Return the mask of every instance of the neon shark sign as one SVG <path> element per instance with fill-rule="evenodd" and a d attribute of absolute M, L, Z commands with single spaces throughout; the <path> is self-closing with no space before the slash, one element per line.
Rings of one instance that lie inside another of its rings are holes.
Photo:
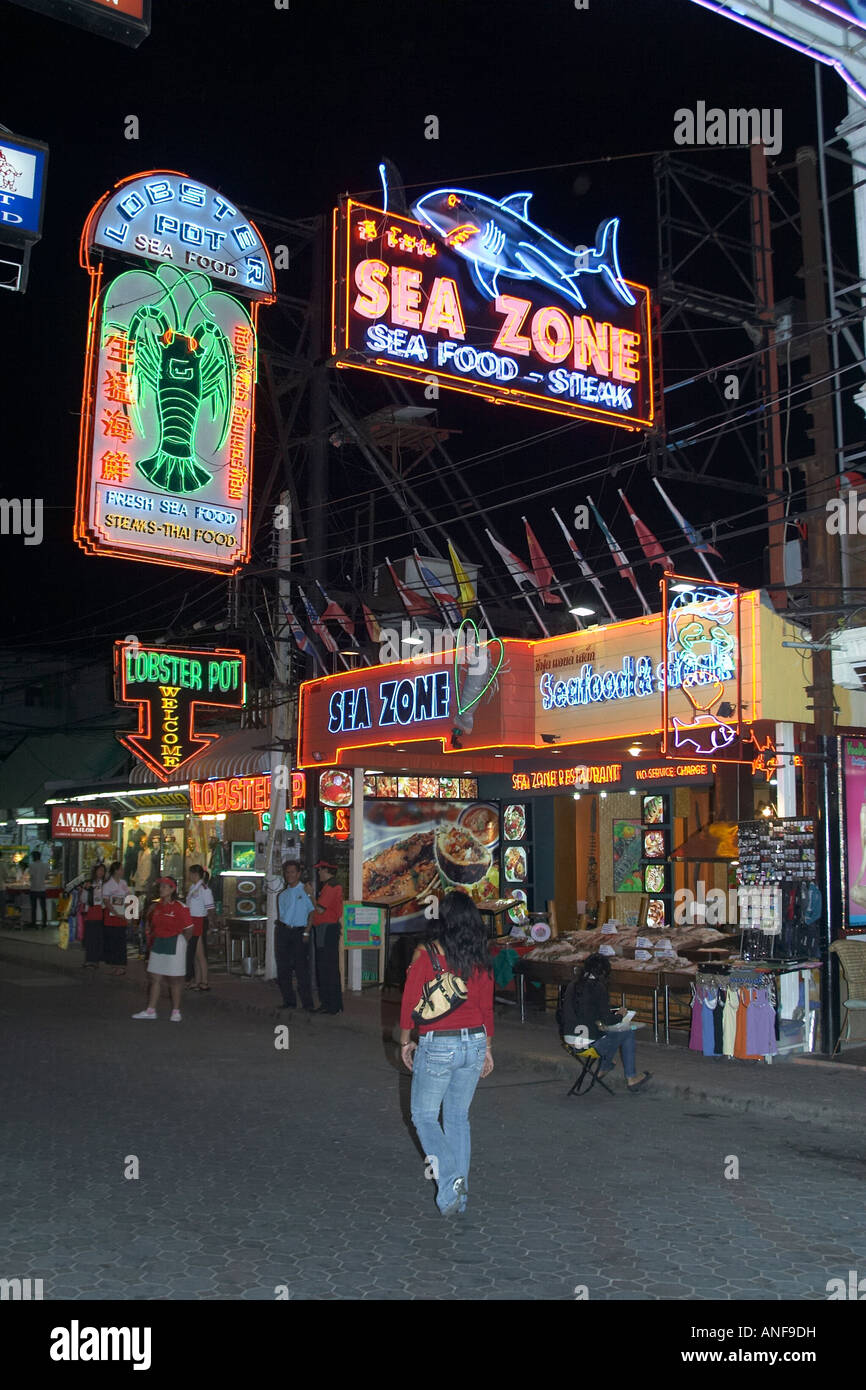
<path fill-rule="evenodd" d="M 428 193 L 414 203 L 412 209 L 418 220 L 468 261 L 476 284 L 492 300 L 499 296 L 498 278 L 539 281 L 584 309 L 587 303 L 580 289 L 580 277 L 604 273 L 616 295 L 628 306 L 637 302 L 621 273 L 618 256 L 619 218 L 607 219 L 598 230 L 598 249 L 570 248 L 535 225 L 527 216 L 532 193 L 520 192 L 499 201 L 465 190 L 450 188 Z"/>
<path fill-rule="evenodd" d="M 611 217 L 599 226 L 595 247 L 571 247 L 529 219 L 530 193 L 515 193 L 501 200 L 463 189 L 441 188 L 417 198 L 411 217 L 348 200 L 334 214 L 335 287 L 331 350 L 336 366 L 359 368 L 472 394 L 497 403 L 515 404 L 636 430 L 652 426 L 654 416 L 650 291 L 624 277 L 619 258 L 619 220 Z"/>

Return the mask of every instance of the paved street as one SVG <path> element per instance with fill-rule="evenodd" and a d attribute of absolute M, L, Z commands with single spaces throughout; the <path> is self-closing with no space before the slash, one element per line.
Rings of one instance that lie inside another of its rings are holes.
<path fill-rule="evenodd" d="M 826 1299 L 826 1280 L 866 1270 L 862 1147 L 856 1132 L 732 1114 L 658 1095 L 567 1098 L 567 1083 L 500 1066 L 480 1087 L 474 1105 L 471 1216 L 463 1223 L 439 1218 L 407 1120 L 409 1078 L 398 1070 L 391 1045 L 338 1019 L 294 1019 L 288 1052 L 274 1049 L 275 1020 L 210 1008 L 206 997 L 189 1000 L 183 1024 L 131 1022 L 138 994 L 97 980 L 3 962 L 0 1000 L 3 1044 L 0 1277 L 43 1278 L 46 1299 L 275 1299 L 278 1289 L 292 1299 L 572 1299 L 581 1285 L 591 1299 Z M 739 1179 L 723 1176 L 732 1156 L 739 1161 Z M 140 1177 L 124 1177 L 135 1156 Z"/>

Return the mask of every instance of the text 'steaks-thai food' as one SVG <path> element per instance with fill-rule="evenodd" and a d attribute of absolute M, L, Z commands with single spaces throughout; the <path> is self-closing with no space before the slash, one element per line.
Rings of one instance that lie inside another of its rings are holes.
<path fill-rule="evenodd" d="M 363 865 L 363 894 L 366 901 L 396 904 L 412 899 L 432 882 L 436 875 L 433 860 L 433 831 L 415 833 L 382 850 Z"/>
<path fill-rule="evenodd" d="M 436 861 L 444 878 L 452 884 L 462 886 L 479 883 L 487 874 L 492 862 L 491 852 L 473 833 L 464 826 L 458 824 L 439 829 L 436 835 L 435 848 Z"/>

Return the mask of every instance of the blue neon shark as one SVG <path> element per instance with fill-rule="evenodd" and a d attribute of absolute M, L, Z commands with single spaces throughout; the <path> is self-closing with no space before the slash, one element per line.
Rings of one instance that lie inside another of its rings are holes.
<path fill-rule="evenodd" d="M 577 282 L 583 274 L 605 274 L 618 297 L 631 306 L 636 302 L 620 271 L 617 246 L 619 218 L 608 219 L 597 229 L 598 248 L 590 250 L 570 248 L 538 227 L 527 216 L 532 193 L 515 193 L 500 202 L 475 192 L 445 187 L 424 195 L 411 206 L 413 215 L 447 245 L 470 263 L 472 274 L 481 291 L 490 298 L 498 296 L 498 277 L 521 280 L 535 280 L 547 285 L 582 308 L 587 307 Z"/>

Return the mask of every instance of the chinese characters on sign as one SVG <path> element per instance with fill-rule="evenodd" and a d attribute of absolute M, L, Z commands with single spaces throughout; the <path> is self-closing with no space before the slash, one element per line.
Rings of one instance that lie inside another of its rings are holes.
<path fill-rule="evenodd" d="M 413 207 L 414 218 L 392 214 L 348 200 L 334 217 L 335 284 L 332 350 L 338 366 L 352 366 L 422 382 L 435 378 L 443 387 L 478 394 L 491 401 L 512 403 L 632 428 L 648 427 L 654 419 L 649 291 L 622 278 L 617 253 L 618 219 L 611 219 L 599 229 L 597 248 L 567 248 L 528 219 L 528 194 L 501 202 L 462 190 L 443 189 L 420 198 Z"/>

